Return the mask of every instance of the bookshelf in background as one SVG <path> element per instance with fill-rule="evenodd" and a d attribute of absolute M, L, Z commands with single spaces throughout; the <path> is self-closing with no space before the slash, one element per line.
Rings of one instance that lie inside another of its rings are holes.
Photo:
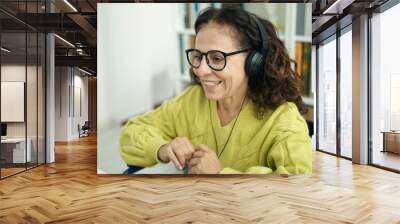
<path fill-rule="evenodd" d="M 186 3 L 178 5 L 179 9 L 179 16 L 177 28 L 178 43 L 179 49 L 179 72 L 176 78 L 176 92 L 178 93 L 184 90 L 190 83 L 189 66 L 187 62 L 186 57 L 185 50 L 191 48 L 195 48 L 195 35 L 194 24 L 199 13 L 203 10 L 209 7 L 218 8 L 222 7 L 222 3 Z"/>
<path fill-rule="evenodd" d="M 311 22 L 311 4 L 307 3 L 308 4 L 301 3 L 297 4 L 289 3 L 271 3 L 258 5 L 253 3 L 244 3 L 244 8 L 248 11 L 268 20 L 273 23 L 278 33 L 279 37 L 283 42 L 288 51 L 288 53 L 291 58 L 296 60 L 297 67 L 293 64 L 293 69 L 297 69 L 299 74 L 301 75 L 304 80 L 304 86 L 305 86 L 303 98 L 305 103 L 308 107 L 313 107 L 313 95 L 311 85 L 314 85 L 311 82 Z"/>
<path fill-rule="evenodd" d="M 311 22 L 312 9 L 311 4 L 296 4 L 296 6 L 293 10 L 293 16 L 297 22 L 293 23 L 295 31 L 294 40 L 292 43 L 294 46 L 291 53 L 296 55 L 295 59 L 297 64 L 297 70 L 298 74 L 302 77 L 304 84 L 303 99 L 304 103 L 309 107 L 309 111 L 313 111 L 314 101 L 314 95 L 312 91 L 312 84 L 313 86 L 311 75 L 311 50 L 312 46 L 311 42 L 312 40 L 311 36 L 312 20 Z M 313 120 L 313 116 L 312 116 L 306 120 Z"/>

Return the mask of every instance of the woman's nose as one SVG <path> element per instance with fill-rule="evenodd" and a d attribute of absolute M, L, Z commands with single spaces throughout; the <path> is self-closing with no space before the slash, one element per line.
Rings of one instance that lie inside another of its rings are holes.
<path fill-rule="evenodd" d="M 205 56 L 203 57 L 202 58 L 200 62 L 200 66 L 196 69 L 196 74 L 199 76 L 203 76 L 212 72 L 211 68 L 208 65 L 206 61 L 206 57 Z"/>

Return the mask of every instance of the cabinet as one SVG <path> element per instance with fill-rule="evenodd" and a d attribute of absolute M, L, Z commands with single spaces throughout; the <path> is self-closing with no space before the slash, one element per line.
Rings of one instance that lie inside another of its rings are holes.
<path fill-rule="evenodd" d="M 32 142 L 30 138 L 27 139 L 27 147 L 25 147 L 25 138 L 9 138 L 5 139 L 1 139 L 1 160 L 4 161 L 3 163 L 8 165 L 13 164 L 25 164 L 25 162 L 31 162 L 32 158 L 31 148 L 32 144 Z"/>
<path fill-rule="evenodd" d="M 390 152 L 400 154 L 400 131 L 392 131 L 388 132 L 381 132 L 383 135 L 383 148 L 382 152 Z"/>

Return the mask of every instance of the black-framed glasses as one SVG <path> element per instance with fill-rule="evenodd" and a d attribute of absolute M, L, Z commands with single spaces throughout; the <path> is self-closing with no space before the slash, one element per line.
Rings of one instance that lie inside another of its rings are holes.
<path fill-rule="evenodd" d="M 197 49 L 188 49 L 185 51 L 188 62 L 193 68 L 199 68 L 202 60 L 203 56 L 206 56 L 206 61 L 209 67 L 214 70 L 216 71 L 220 71 L 224 69 L 226 65 L 226 58 L 229 56 L 249 51 L 250 49 L 251 48 L 247 48 L 245 49 L 244 49 L 228 53 L 223 52 L 218 50 L 211 50 L 207 52 L 203 53 Z"/>

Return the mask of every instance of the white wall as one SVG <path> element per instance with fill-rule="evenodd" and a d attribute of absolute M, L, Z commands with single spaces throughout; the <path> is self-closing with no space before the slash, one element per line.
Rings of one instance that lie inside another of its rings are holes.
<path fill-rule="evenodd" d="M 178 71 L 178 41 L 176 28 L 178 5 L 174 4 L 98 4 L 98 103 L 98 161 L 97 165 L 99 173 L 121 173 L 126 167 L 119 154 L 119 134 L 122 122 L 136 114 L 142 113 L 152 108 L 156 104 L 173 95 L 174 85 L 173 78 Z"/>
<path fill-rule="evenodd" d="M 25 82 L 7 82 L 1 81 L 1 109 L 2 107 L 1 114 L 1 122 L 24 122 L 25 118 L 24 117 L 25 86 Z"/>
<path fill-rule="evenodd" d="M 26 82 L 25 78 L 26 74 L 26 71 L 28 71 L 28 74 L 32 74 L 33 68 L 32 66 L 28 66 L 15 64 L 9 64 L 7 65 L 2 65 L 1 68 L 1 81 L 19 81 L 27 83 Z M 8 122 L 7 125 L 7 136 L 10 137 L 24 137 L 25 135 L 25 126 L 26 126 L 25 122 Z M 8 108 L 1 108 L 1 110 L 5 110 Z"/>
<path fill-rule="evenodd" d="M 86 121 L 88 121 L 88 77 L 86 76 L 82 76 L 83 73 L 75 69 L 74 74 L 74 80 L 73 84 L 75 92 L 72 94 L 76 94 L 72 97 L 74 100 L 74 108 L 71 109 L 75 111 L 75 113 L 72 113 L 72 121 L 71 119 L 72 125 L 71 124 L 72 129 L 71 132 L 72 138 L 77 138 L 79 137 L 79 133 L 77 127 L 79 123 L 81 127 L 85 122 Z M 77 92 L 80 90 L 80 93 Z M 79 99 L 79 94 L 80 94 L 80 98 Z M 78 110 L 81 109 L 81 112 Z"/>
<path fill-rule="evenodd" d="M 68 77 L 68 67 L 56 67 L 55 70 L 55 137 L 55 141 L 68 141 L 67 132 L 68 134 L 67 127 L 68 107 L 68 86 L 69 82 Z"/>
<path fill-rule="evenodd" d="M 14 64 L 7 64 L 1 66 L 1 73 L 2 77 L 1 82 L 15 82 L 13 81 L 21 82 L 25 82 L 26 75 L 28 76 L 28 80 L 29 84 L 36 86 L 36 81 L 34 81 L 32 76 L 36 77 L 36 66 L 29 66 Z M 36 111 L 36 88 L 27 88 L 28 93 L 27 94 L 28 98 L 26 99 L 28 108 L 27 109 L 28 131 L 28 138 L 34 132 L 36 136 L 36 118 L 37 120 Z M 7 122 L 7 137 L 25 137 L 25 130 L 26 122 Z M 7 110 L 7 108 L 0 108 L 3 110 Z M 34 105 L 30 105 L 33 101 Z M 24 108 L 21 109 L 24 110 Z"/>
<path fill-rule="evenodd" d="M 78 127 L 77 129 L 78 124 L 83 125 L 88 119 L 88 77 L 82 75 L 84 74 L 75 68 L 69 67 L 56 67 L 55 72 L 56 75 L 55 80 L 55 141 L 67 141 L 79 138 Z M 77 89 L 80 89 L 81 98 L 82 114 L 79 113 L 79 109 L 75 106 L 80 102 L 78 102 L 79 98 L 76 97 L 78 93 Z"/>

